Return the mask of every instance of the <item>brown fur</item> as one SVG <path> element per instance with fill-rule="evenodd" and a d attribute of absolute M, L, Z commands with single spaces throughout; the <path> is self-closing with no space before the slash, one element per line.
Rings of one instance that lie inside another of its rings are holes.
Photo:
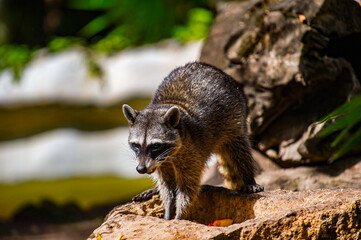
<path fill-rule="evenodd" d="M 213 153 L 217 154 L 221 173 L 224 177 L 226 186 L 232 189 L 250 193 L 263 191 L 263 187 L 255 183 L 254 177 L 256 168 L 251 153 L 251 147 L 246 123 L 247 111 L 246 99 L 241 85 L 219 69 L 203 63 L 195 62 L 176 69 L 170 73 L 159 87 L 150 105 L 142 111 L 137 111 L 126 105 L 122 108 L 130 124 L 130 132 L 129 141 L 131 146 L 136 153 L 139 164 L 137 170 L 141 173 L 154 173 L 157 183 L 157 188 L 163 201 L 166 219 L 183 218 L 189 206 L 196 200 L 200 187 L 200 179 L 208 158 Z M 146 193 L 135 198 L 135 200 L 143 200 L 158 191 L 151 189 Z"/>

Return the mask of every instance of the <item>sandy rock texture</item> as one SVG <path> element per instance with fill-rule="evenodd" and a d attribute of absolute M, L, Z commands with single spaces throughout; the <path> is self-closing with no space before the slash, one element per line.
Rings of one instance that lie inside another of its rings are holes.
<path fill-rule="evenodd" d="M 203 48 L 200 60 L 217 66 L 242 83 L 249 101 L 251 130 L 259 150 L 285 167 L 325 162 L 331 157 L 333 150 L 330 146 L 331 139 L 322 137 L 319 133 L 324 126 L 316 123 L 331 111 L 347 101 L 360 91 L 361 68 L 359 63 L 361 62 L 361 8 L 356 1 L 323 0 L 248 0 L 244 1 L 227 2 L 218 14 Z"/>
<path fill-rule="evenodd" d="M 320 190 L 296 192 L 281 190 L 248 195 L 238 194 L 233 191 L 220 187 L 214 187 L 205 185 L 199 196 L 199 200 L 191 209 L 186 220 L 172 220 L 168 221 L 160 218 L 163 214 L 160 200 L 156 198 L 143 203 L 130 203 L 117 207 L 110 212 L 101 226 L 95 230 L 88 240 L 103 239 L 336 239 L 361 239 L 361 189 L 350 189 Z M 214 219 L 232 218 L 235 223 L 227 227 L 207 227 L 208 223 Z"/>
<path fill-rule="evenodd" d="M 258 175 L 256 177 L 256 182 L 264 186 L 266 191 L 280 190 L 302 191 L 306 190 L 329 189 L 352 188 L 361 189 L 361 157 L 352 157 L 344 158 L 330 164 L 307 166 L 302 166 L 291 168 L 283 168 L 276 164 L 270 159 L 256 151 L 253 151 L 253 158 L 257 161 L 260 170 Z M 217 164 L 210 166 L 204 174 L 202 183 L 208 185 L 223 186 L 223 179 L 221 175 L 217 170 Z"/>
<path fill-rule="evenodd" d="M 337 189 L 344 188 L 342 189 L 350 188 L 361 189 L 361 157 L 351 157 L 349 158 L 340 160 L 329 165 L 317 166 L 302 166 L 294 168 L 289 168 L 285 169 L 275 165 L 271 165 L 271 161 L 267 159 L 262 160 L 267 163 L 260 166 L 264 170 L 256 177 L 256 181 L 263 186 L 269 191 L 279 189 L 297 191 L 324 189 Z"/>

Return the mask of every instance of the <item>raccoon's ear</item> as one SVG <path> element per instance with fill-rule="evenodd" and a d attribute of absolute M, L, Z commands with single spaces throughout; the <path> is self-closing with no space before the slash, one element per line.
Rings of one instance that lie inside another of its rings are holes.
<path fill-rule="evenodd" d="M 165 123 L 169 124 L 172 127 L 177 127 L 180 121 L 180 111 L 178 107 L 174 106 L 167 111 L 164 117 L 165 121 Z"/>
<path fill-rule="evenodd" d="M 128 120 L 129 124 L 133 124 L 135 121 L 136 116 L 138 115 L 138 111 L 136 110 L 135 110 L 128 105 L 126 104 L 124 104 L 122 108 L 123 109 L 123 113 L 127 120 Z"/>

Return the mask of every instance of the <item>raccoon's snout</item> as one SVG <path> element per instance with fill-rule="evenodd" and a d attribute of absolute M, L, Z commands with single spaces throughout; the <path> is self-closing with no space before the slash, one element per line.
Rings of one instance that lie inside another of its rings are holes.
<path fill-rule="evenodd" d="M 145 165 L 138 165 L 136 168 L 136 171 L 137 169 L 138 173 L 143 174 L 147 173 L 148 170 L 147 169 Z"/>

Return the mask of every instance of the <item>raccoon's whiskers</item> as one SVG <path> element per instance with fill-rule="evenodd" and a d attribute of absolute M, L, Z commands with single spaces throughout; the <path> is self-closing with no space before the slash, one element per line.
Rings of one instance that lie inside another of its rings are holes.
<path fill-rule="evenodd" d="M 155 158 L 156 161 L 158 161 L 166 159 L 168 154 L 174 150 L 175 148 L 176 147 L 171 147 L 173 148 L 170 148 L 161 153 L 158 157 Z"/>

